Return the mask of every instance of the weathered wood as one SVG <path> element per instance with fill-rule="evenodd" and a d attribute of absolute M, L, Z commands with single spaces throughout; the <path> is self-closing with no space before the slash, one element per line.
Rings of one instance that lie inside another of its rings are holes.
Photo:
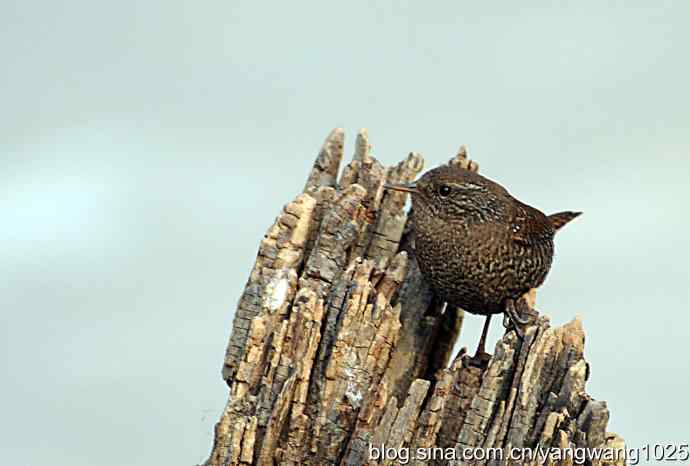
<path fill-rule="evenodd" d="M 448 367 L 448 362 L 462 324 L 463 311 L 446 308 L 436 300 L 419 272 L 405 210 L 405 194 L 383 190 L 383 183 L 413 181 L 424 166 L 421 155 L 413 153 L 395 167 L 385 168 L 373 157 L 366 130 L 358 133 L 354 156 L 337 179 L 344 147 L 344 132 L 337 128 L 326 139 L 302 192 L 285 207 L 260 243 L 257 259 L 238 304 L 223 367 L 223 377 L 230 388 L 229 399 L 216 427 L 213 447 L 205 466 L 248 465 L 353 465 L 396 464 L 396 459 L 373 454 L 380 446 L 409 452 L 409 464 L 457 465 L 466 464 L 539 464 L 539 459 L 508 460 L 510 449 L 543 447 L 553 453 L 567 447 L 622 449 L 625 443 L 615 434 L 605 432 L 609 414 L 605 402 L 593 400 L 584 390 L 589 368 L 584 359 L 584 331 L 579 319 L 555 329 L 543 315 L 528 327 L 523 341 L 511 330 L 496 345 L 493 357 L 482 367 L 473 366 L 463 349 Z M 504 458 L 469 458 L 463 451 L 500 449 Z M 450 162 L 477 170 L 464 145 Z M 574 464 L 573 458 L 552 459 L 547 464 Z M 622 460 L 607 463 L 594 460 L 591 464 L 623 464 Z M 415 457 L 415 452 L 425 452 L 426 458 Z M 524 298 L 533 303 L 534 292 Z"/>

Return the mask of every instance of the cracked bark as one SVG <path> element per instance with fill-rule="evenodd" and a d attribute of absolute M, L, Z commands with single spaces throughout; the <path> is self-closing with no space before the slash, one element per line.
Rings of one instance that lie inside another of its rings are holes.
<path fill-rule="evenodd" d="M 382 190 L 384 182 L 412 182 L 424 167 L 421 155 L 413 153 L 394 167 L 385 167 L 372 156 L 366 129 L 358 133 L 354 156 L 337 178 L 343 156 L 344 132 L 337 128 L 327 136 L 301 193 L 285 206 L 260 243 L 257 258 L 238 304 L 221 374 L 229 387 L 229 399 L 215 429 L 214 444 L 205 466 L 250 465 L 329 465 L 396 464 L 393 460 L 376 459 L 369 455 L 372 447 L 423 449 L 436 448 L 435 459 L 410 458 L 410 464 L 459 465 L 538 464 L 538 461 L 472 460 L 460 458 L 464 449 L 553 447 L 624 448 L 623 439 L 606 431 L 609 413 L 605 402 L 592 399 L 584 390 L 589 367 L 584 359 L 584 332 L 580 319 L 552 329 L 546 316 L 540 316 L 521 342 L 512 331 L 497 342 L 492 359 L 483 367 L 470 366 L 463 349 L 447 368 L 462 323 L 463 311 L 444 310 L 422 279 L 414 255 L 414 243 L 407 220 L 404 194 Z M 473 171 L 478 169 L 463 146 L 451 161 Z M 624 464 L 593 460 L 588 465 Z M 575 464 L 567 458 L 546 464 Z"/>

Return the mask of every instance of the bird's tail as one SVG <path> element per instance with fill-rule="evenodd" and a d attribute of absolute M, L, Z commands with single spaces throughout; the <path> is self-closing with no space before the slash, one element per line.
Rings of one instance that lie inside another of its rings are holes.
<path fill-rule="evenodd" d="M 582 214 L 581 212 L 564 211 L 547 216 L 556 231 L 557 231 L 572 220 Z"/>

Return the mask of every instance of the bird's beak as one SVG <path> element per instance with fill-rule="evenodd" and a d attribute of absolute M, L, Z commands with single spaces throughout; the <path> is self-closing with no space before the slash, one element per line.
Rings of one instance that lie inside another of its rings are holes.
<path fill-rule="evenodd" d="M 384 188 L 396 191 L 413 193 L 417 193 L 418 191 L 417 190 L 416 183 L 411 183 L 402 185 L 384 184 Z"/>

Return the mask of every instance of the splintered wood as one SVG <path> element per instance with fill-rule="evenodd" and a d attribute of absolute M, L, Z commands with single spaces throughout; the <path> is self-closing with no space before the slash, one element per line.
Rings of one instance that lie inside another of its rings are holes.
<path fill-rule="evenodd" d="M 414 256 L 414 246 L 405 210 L 405 194 L 383 190 L 383 183 L 405 183 L 414 180 L 423 168 L 423 158 L 414 152 L 396 166 L 385 168 L 373 156 L 365 129 L 357 137 L 354 157 L 338 179 L 344 144 L 344 132 L 337 128 L 328 136 L 309 175 L 303 192 L 286 205 L 261 242 L 257 258 L 237 307 L 223 367 L 223 377 L 229 387 L 229 399 L 215 429 L 214 445 L 205 466 L 250 465 L 365 465 L 406 463 L 420 465 L 577 464 L 577 458 L 525 456 L 528 451 L 556 452 L 572 448 L 595 450 L 624 449 L 622 438 L 606 431 L 609 414 L 605 402 L 593 400 L 584 390 L 589 368 L 583 357 L 585 335 L 579 320 L 552 329 L 544 316 L 527 329 L 524 341 L 510 331 L 497 343 L 493 357 L 484 367 L 472 366 L 463 351 L 446 367 L 462 321 L 462 311 L 444 310 L 423 281 Z M 479 168 L 462 147 L 452 162 L 474 171 Z M 592 459 L 588 465 L 624 464 L 622 458 L 610 461 Z M 503 457 L 480 457 L 479 451 L 500 451 Z M 522 454 L 509 459 L 510 451 Z"/>

